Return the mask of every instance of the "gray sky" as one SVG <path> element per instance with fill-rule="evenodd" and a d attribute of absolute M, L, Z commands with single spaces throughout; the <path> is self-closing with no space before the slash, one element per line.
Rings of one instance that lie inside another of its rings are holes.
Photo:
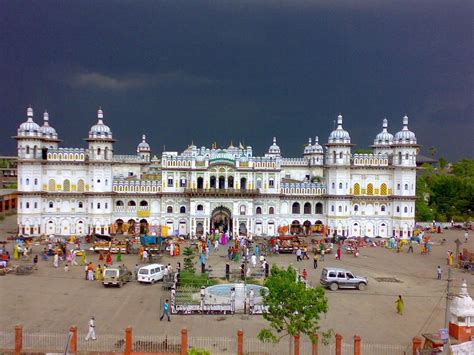
<path fill-rule="evenodd" d="M 264 153 L 275 135 L 285 156 L 300 156 L 309 137 L 319 135 L 321 143 L 326 142 L 338 112 L 344 114 L 344 126 L 351 134 L 353 143 L 362 148 L 372 143 L 384 117 L 389 118 L 389 129 L 393 134 L 400 129 L 402 116 L 406 113 L 421 145 L 426 149 L 434 145 L 440 154 L 452 159 L 474 155 L 473 43 L 474 1 L 415 0 L 247 1 L 86 1 L 0 1 L 0 113 L 3 127 L 0 142 L 0 154 L 15 154 L 15 142 L 9 138 L 26 118 L 26 106 L 31 103 L 35 111 L 35 121 L 41 124 L 44 108 L 48 109 L 51 124 L 57 129 L 65 147 L 85 146 L 83 139 L 96 119 L 97 108 L 101 106 L 116 139 L 116 152 L 132 154 L 145 132 L 155 154 L 161 153 L 165 144 L 167 150 L 183 150 L 192 141 L 199 146 L 216 142 L 221 146 L 240 142 L 253 146 L 258 154 Z"/>

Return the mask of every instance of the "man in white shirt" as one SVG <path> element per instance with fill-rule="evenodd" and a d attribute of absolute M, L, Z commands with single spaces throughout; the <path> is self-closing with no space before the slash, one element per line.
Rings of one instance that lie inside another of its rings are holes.
<path fill-rule="evenodd" d="M 85 339 L 87 342 L 89 339 L 96 340 L 95 327 L 94 317 L 90 317 L 92 318 L 89 321 L 89 330 L 87 335 Z"/>

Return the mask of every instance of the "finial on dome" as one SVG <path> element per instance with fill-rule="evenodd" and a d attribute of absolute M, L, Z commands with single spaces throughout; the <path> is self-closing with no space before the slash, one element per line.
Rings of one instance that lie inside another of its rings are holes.
<path fill-rule="evenodd" d="M 462 282 L 459 295 L 460 297 L 464 297 L 469 296 L 467 287 L 467 283 L 465 279 L 463 279 Z"/>
<path fill-rule="evenodd" d="M 45 122 L 49 121 L 49 115 L 47 111 L 45 109 L 44 115 L 43 113 L 43 118 Z"/>
<path fill-rule="evenodd" d="M 103 112 L 100 106 L 97 113 L 98 120 L 99 119 L 103 119 Z"/>
<path fill-rule="evenodd" d="M 383 120 L 383 124 L 382 125 L 384 129 L 387 129 L 388 125 L 388 121 L 385 117 Z"/>
<path fill-rule="evenodd" d="M 27 113 L 28 121 L 32 122 L 33 114 L 33 110 L 30 104 L 29 107 L 27 109 Z"/>
<path fill-rule="evenodd" d="M 273 143 L 276 144 L 276 137 L 273 137 Z"/>
<path fill-rule="evenodd" d="M 312 145 L 312 141 L 311 136 L 308 140 L 308 145 L 311 146 Z"/>
<path fill-rule="evenodd" d="M 145 142 L 146 140 L 146 136 L 144 133 L 142 136 L 142 142 Z"/>
<path fill-rule="evenodd" d="M 343 121 L 343 117 L 341 113 L 340 113 L 337 118 L 337 120 L 338 128 L 342 128 Z"/>
<path fill-rule="evenodd" d="M 315 144 L 318 144 L 319 142 L 319 138 L 317 135 L 315 138 Z"/>
<path fill-rule="evenodd" d="M 407 128 L 408 124 L 408 116 L 405 114 L 403 118 L 403 124 L 404 128 Z"/>

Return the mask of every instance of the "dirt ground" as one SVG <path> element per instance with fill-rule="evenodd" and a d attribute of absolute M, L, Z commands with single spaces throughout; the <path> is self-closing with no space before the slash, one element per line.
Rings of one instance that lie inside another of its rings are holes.
<path fill-rule="evenodd" d="M 234 336 L 238 329 L 243 329 L 248 337 L 254 337 L 266 323 L 261 316 L 173 316 L 170 323 L 159 321 L 161 299 L 169 295 L 162 290 L 160 283 L 153 285 L 141 285 L 133 281 L 121 288 L 105 288 L 97 281 L 85 281 L 83 267 L 71 267 L 69 272 L 65 272 L 62 265 L 55 270 L 51 259 L 47 262 L 40 260 L 38 272 L 26 276 L 8 275 L 0 278 L 0 330 L 12 329 L 15 324 L 23 324 L 25 331 L 64 332 L 72 325 L 77 325 L 80 332 L 86 332 L 88 319 L 93 315 L 96 320 L 96 330 L 98 334 L 119 334 L 129 325 L 133 327 L 135 334 L 152 334 L 158 332 L 176 336 L 181 328 L 186 327 L 191 335 L 202 336 Z M 447 279 L 446 253 L 448 249 L 455 250 L 454 239 L 463 239 L 463 232 L 450 231 L 433 237 L 434 242 L 445 237 L 448 242 L 443 246 L 433 246 L 431 254 L 422 256 L 418 246 L 413 254 L 401 253 L 381 248 L 362 248 L 360 258 L 343 254 L 341 262 L 334 259 L 334 255 L 327 255 L 326 260 L 320 263 L 317 270 L 312 270 L 312 260 L 297 262 L 295 255 L 282 255 L 269 258 L 270 264 L 287 265 L 291 264 L 300 269 L 307 268 L 312 285 L 318 285 L 321 269 L 325 266 L 342 267 L 369 278 L 369 285 L 366 291 L 350 290 L 327 291 L 329 302 L 329 313 L 322 318 L 321 329 L 331 329 L 348 339 L 357 333 L 365 342 L 407 345 L 413 337 L 426 332 L 434 332 L 443 327 Z M 454 291 L 458 292 L 461 281 L 464 277 L 468 282 L 470 294 L 474 295 L 474 276 L 454 269 Z M 218 255 L 211 252 L 209 264 L 216 270 L 224 270 L 226 252 L 222 246 Z M 5 241 L 9 231 L 13 231 L 16 216 L 10 216 L 0 223 L 0 238 Z M 395 301 L 399 294 L 403 296 L 405 303 L 405 313 L 401 316 L 396 314 Z M 123 262 L 132 269 L 139 259 L 134 255 L 125 255 Z M 163 257 L 162 263 L 174 265 L 183 258 Z M 444 271 L 442 282 L 436 279 L 436 265 L 441 265 Z M 401 282 L 377 282 L 375 278 L 395 278 Z M 474 234 L 471 233 L 471 239 L 466 245 L 474 251 Z M 99 257 L 92 253 L 88 257 L 96 266 Z"/>

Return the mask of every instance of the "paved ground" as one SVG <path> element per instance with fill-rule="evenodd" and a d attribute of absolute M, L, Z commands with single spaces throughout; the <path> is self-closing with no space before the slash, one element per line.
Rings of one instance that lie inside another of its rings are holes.
<path fill-rule="evenodd" d="M 261 316 L 247 316 L 237 315 L 224 317 L 214 316 L 174 316 L 171 322 L 159 322 L 160 299 L 167 296 L 161 289 L 161 283 L 149 286 L 133 282 L 119 289 L 105 288 L 98 282 L 85 282 L 83 267 L 73 267 L 67 274 L 62 267 L 54 269 L 51 262 L 39 262 L 39 271 L 27 276 L 8 275 L 0 278 L 0 329 L 11 328 L 16 324 L 22 324 L 27 331 L 63 332 L 72 324 L 78 325 L 80 331 L 85 332 L 90 315 L 95 315 L 98 334 L 120 334 L 126 326 L 131 325 L 136 333 L 147 334 L 160 332 L 175 336 L 182 327 L 187 327 L 191 335 L 226 336 L 235 334 L 238 329 L 244 329 L 247 334 L 255 334 L 266 324 Z M 296 263 L 294 255 L 282 255 L 270 258 L 270 264 L 287 265 L 291 263 L 296 267 L 308 269 L 310 282 L 317 285 L 322 266 L 340 266 L 369 277 L 369 288 L 365 291 L 350 290 L 327 292 L 330 304 L 329 312 L 322 321 L 322 329 L 331 328 L 348 338 L 358 333 L 366 342 L 379 343 L 408 344 L 413 337 L 422 333 L 435 331 L 443 326 L 445 303 L 446 280 L 436 281 L 436 266 L 441 265 L 446 271 L 446 251 L 451 248 L 455 250 L 453 241 L 458 237 L 462 239 L 462 232 L 447 232 L 442 235 L 449 241 L 443 246 L 434 246 L 430 255 L 421 255 L 417 248 L 414 254 L 400 253 L 380 248 L 363 248 L 359 258 L 343 254 L 342 261 L 337 261 L 330 254 L 317 270 L 311 269 L 311 261 Z M 474 276 L 454 270 L 454 288 L 457 293 L 462 277 L 467 279 L 471 295 L 474 295 Z M 15 215 L 0 223 L 0 238 L 4 239 L 15 223 Z M 223 249 L 220 255 L 211 255 L 210 264 L 216 269 L 224 269 L 225 260 Z M 405 315 L 396 315 L 394 302 L 400 293 L 405 298 Z M 126 255 L 123 261 L 132 268 L 138 260 L 138 256 Z M 377 282 L 375 277 L 396 277 L 401 283 Z M 165 257 L 162 262 L 175 264 L 180 259 Z M 90 258 L 97 265 L 98 256 L 91 253 Z M 467 244 L 474 251 L 474 240 Z M 433 240 L 438 240 L 441 236 L 435 235 Z"/>

